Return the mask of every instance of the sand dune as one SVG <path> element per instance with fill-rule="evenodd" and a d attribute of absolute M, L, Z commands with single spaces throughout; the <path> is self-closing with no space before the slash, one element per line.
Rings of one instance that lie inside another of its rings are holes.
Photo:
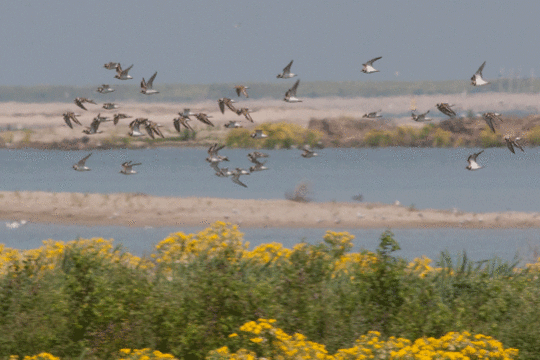
<path fill-rule="evenodd" d="M 14 221 L 25 220 L 36 223 L 46 223 L 92 225 L 113 225 L 139 227 L 148 226 L 205 226 L 219 220 L 234 223 L 244 227 L 292 227 L 390 228 L 418 228 L 441 227 L 486 228 L 540 228 L 540 213 L 509 212 L 489 213 L 468 213 L 446 210 L 419 210 L 402 206 L 364 203 L 300 203 L 287 200 L 245 200 L 214 198 L 191 198 L 157 197 L 140 194 L 92 194 L 70 193 L 28 192 L 0 192 L 0 219 Z"/>

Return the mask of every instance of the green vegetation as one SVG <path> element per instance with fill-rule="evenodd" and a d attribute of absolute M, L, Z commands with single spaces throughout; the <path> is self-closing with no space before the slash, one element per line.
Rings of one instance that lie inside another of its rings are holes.
<path fill-rule="evenodd" d="M 526 141 L 527 141 L 530 146 L 539 146 L 540 144 L 540 126 L 535 126 L 527 132 L 525 136 Z"/>
<path fill-rule="evenodd" d="M 298 146 L 307 145 L 314 146 L 322 139 L 322 134 L 315 130 L 310 130 L 296 124 L 284 122 L 277 123 L 264 123 L 256 128 L 261 129 L 269 137 L 262 139 L 254 139 L 249 135 L 253 132 L 242 128 L 230 130 L 227 134 L 225 142 L 228 147 L 253 148 L 263 148 L 267 149 L 282 148 L 288 149 L 294 146 Z"/>
<path fill-rule="evenodd" d="M 501 134 L 497 132 L 493 133 L 487 125 L 480 133 L 480 143 L 481 147 L 485 148 L 494 147 L 499 147 L 504 146 L 504 141 L 502 138 Z"/>
<path fill-rule="evenodd" d="M 289 250 L 277 243 L 261 245 L 250 251 L 237 227 L 219 222 L 197 234 L 173 233 L 157 245 L 149 258 L 138 258 L 102 239 L 79 240 L 68 243 L 48 241 L 39 249 L 20 251 L 0 246 L 0 358 L 38 354 L 44 351 L 59 357 L 92 359 L 119 358 L 119 351 L 138 359 L 148 353 L 147 348 L 170 354 L 180 359 L 231 358 L 230 352 L 252 351 L 259 356 L 268 355 L 274 340 L 282 341 L 290 352 L 297 348 L 299 358 L 308 359 L 304 352 L 324 348 L 330 354 L 356 351 L 371 346 L 370 351 L 383 351 L 401 336 L 402 357 L 430 343 L 431 349 L 451 343 L 463 354 L 486 354 L 476 350 L 497 342 L 486 335 L 503 342 L 499 349 L 518 348 L 520 359 L 536 359 L 540 345 L 540 278 L 540 260 L 524 268 L 496 259 L 479 262 L 471 262 L 464 253 L 457 262 L 444 252 L 434 268 L 426 257 L 409 262 L 394 255 L 400 247 L 390 230 L 382 233 L 377 251 L 351 253 L 353 236 L 347 233 L 327 232 L 322 242 L 313 245 L 301 242 Z M 350 359 L 336 355 L 335 359 Z M 392 345 L 395 352 L 401 347 Z"/>

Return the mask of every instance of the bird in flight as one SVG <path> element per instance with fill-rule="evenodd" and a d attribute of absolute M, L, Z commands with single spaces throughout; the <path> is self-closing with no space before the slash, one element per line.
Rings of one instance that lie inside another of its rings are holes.
<path fill-rule="evenodd" d="M 493 133 L 495 133 L 494 122 L 494 120 L 498 120 L 502 122 L 503 120 L 499 117 L 500 115 L 499 113 L 487 112 L 482 115 L 487 124 Z"/>
<path fill-rule="evenodd" d="M 471 77 L 471 84 L 474 86 L 480 86 L 485 85 L 490 83 L 486 81 L 485 81 L 482 76 L 482 72 L 486 63 L 484 60 L 484 62 L 479 68 L 475 74 Z"/>
<path fill-rule="evenodd" d="M 477 153 L 474 153 L 468 157 L 467 162 L 468 160 L 468 166 L 465 168 L 468 170 L 477 170 L 481 168 L 483 168 L 483 166 L 478 165 L 478 163 L 476 161 L 477 157 L 482 153 L 485 151 L 483 150 Z"/>
<path fill-rule="evenodd" d="M 146 95 L 150 95 L 159 93 L 159 92 L 153 89 L 153 82 L 155 78 L 157 75 L 157 70 L 148 81 L 147 83 L 144 78 L 142 80 L 140 85 L 141 89 L 141 93 L 145 94 Z"/>
<path fill-rule="evenodd" d="M 129 70 L 133 67 L 133 64 L 126 69 L 124 70 L 122 70 L 121 65 L 118 63 L 116 67 L 116 71 L 117 73 L 114 77 L 120 80 L 125 80 L 134 79 L 128 74 Z"/>
<path fill-rule="evenodd" d="M 281 79 L 291 78 L 297 76 L 297 75 L 293 73 L 292 74 L 290 70 L 293 63 L 293 60 L 291 60 L 291 62 L 284 68 L 282 73 L 277 75 L 277 78 L 283 78 Z"/>
<path fill-rule="evenodd" d="M 297 89 L 299 84 L 300 80 L 297 80 L 293 86 L 286 92 L 284 99 L 284 101 L 292 103 L 298 102 L 302 102 L 302 100 L 298 99 L 296 96 Z"/>
<path fill-rule="evenodd" d="M 93 154 L 91 153 L 89 154 L 80 160 L 79 159 L 78 163 L 73 165 L 73 169 L 77 171 L 90 171 L 91 169 L 86 166 L 85 165 L 86 160 Z"/>
<path fill-rule="evenodd" d="M 238 85 L 234 87 L 239 98 L 242 93 L 246 98 L 249 98 L 247 91 L 248 88 L 249 90 L 249 87 L 242 85 Z"/>
<path fill-rule="evenodd" d="M 504 139 L 508 148 L 511 152 L 515 154 L 515 152 L 514 147 L 515 147 L 519 148 L 523 153 L 524 151 L 524 150 L 522 146 L 517 142 L 521 140 L 521 138 L 520 137 L 516 137 L 514 138 L 509 135 L 505 135 Z"/>
<path fill-rule="evenodd" d="M 454 106 L 447 103 L 440 103 L 435 106 L 439 109 L 437 110 L 441 111 L 444 114 L 452 118 L 456 116 L 456 114 L 454 110 L 450 108 Z"/>
<path fill-rule="evenodd" d="M 373 67 L 373 63 L 378 60 L 382 58 L 383 57 L 377 57 L 373 59 L 372 59 L 367 62 L 363 64 L 363 67 L 362 72 L 365 73 L 369 74 L 370 73 L 379 72 L 379 70 L 377 70 Z"/>

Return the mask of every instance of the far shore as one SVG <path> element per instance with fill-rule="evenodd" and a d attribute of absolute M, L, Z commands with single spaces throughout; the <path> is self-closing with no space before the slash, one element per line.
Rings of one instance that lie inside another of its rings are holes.
<path fill-rule="evenodd" d="M 407 95 L 369 98 L 365 97 L 351 98 L 330 97 L 326 98 L 305 98 L 302 103 L 290 104 L 274 99 L 237 99 L 239 106 L 245 106 L 252 110 L 253 123 L 230 111 L 220 113 L 216 100 L 207 100 L 190 103 L 150 103 L 120 102 L 118 110 L 104 110 L 100 104 L 88 106 L 88 111 L 82 110 L 70 101 L 66 103 L 32 103 L 0 102 L 0 148 L 24 148 L 70 150 L 124 148 L 128 149 L 167 146 L 204 146 L 216 142 L 223 142 L 229 130 L 223 126 L 230 121 L 236 121 L 251 132 L 264 123 L 286 122 L 322 132 L 324 146 L 354 147 L 375 145 L 365 142 L 365 136 L 371 129 L 392 130 L 399 126 L 420 129 L 428 123 L 412 121 L 410 114 L 414 108 L 419 114 L 430 110 L 431 123 L 438 124 L 448 118 L 435 109 L 436 103 L 445 102 L 456 104 L 455 108 L 460 117 L 469 116 L 465 133 L 459 129 L 460 142 L 453 145 L 475 147 L 477 143 L 468 143 L 467 139 L 477 139 L 479 132 L 486 128 L 486 124 L 479 114 L 489 111 L 502 113 L 505 121 L 497 124 L 497 130 L 501 133 L 522 134 L 540 124 L 537 108 L 537 94 L 526 94 L 483 93 L 479 94 L 423 95 Z M 161 124 L 164 139 L 134 138 L 128 135 L 130 121 L 138 117 L 144 117 Z M 190 124 L 196 132 L 183 131 L 178 134 L 173 125 L 173 120 L 186 107 L 193 111 L 207 113 L 215 126 L 208 126 L 195 119 Z M 132 117 L 122 120 L 116 125 L 107 121 L 99 127 L 100 134 L 87 135 L 82 132 L 98 114 L 110 118 L 119 111 Z M 72 130 L 65 124 L 62 114 L 68 111 L 78 113 L 82 126 L 74 125 Z M 363 119 L 364 114 L 382 109 L 382 119 Z M 435 147 L 431 138 L 424 143 L 419 143 L 412 146 Z M 519 118 L 509 114 L 513 112 L 530 115 Z M 500 138 L 498 146 L 505 146 Z M 403 146 L 402 142 L 397 142 L 397 146 Z"/>
<path fill-rule="evenodd" d="M 33 223 L 48 223 L 69 225 L 145 227 L 182 226 L 207 226 L 217 221 L 229 222 L 244 227 L 261 228 L 460 228 L 498 229 L 515 228 L 540 228 L 540 213 L 513 212 L 472 213 L 453 210 L 416 209 L 409 207 L 376 203 L 316 202 L 303 203 L 286 200 L 245 200 L 220 198 L 172 197 L 161 197 L 130 193 L 104 194 L 35 192 L 5 192 L 0 192 L 0 219 L 6 221 L 25 221 Z"/>

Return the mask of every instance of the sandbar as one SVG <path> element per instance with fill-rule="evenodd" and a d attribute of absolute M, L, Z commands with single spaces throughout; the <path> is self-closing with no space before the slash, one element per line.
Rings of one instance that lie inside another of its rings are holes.
<path fill-rule="evenodd" d="M 397 205 L 357 202 L 299 202 L 288 200 L 207 198 L 205 197 L 162 197 L 136 193 L 97 194 L 89 193 L 61 193 L 34 191 L 20 191 L 10 192 L 2 191 L 0 195 L 0 219 L 6 221 L 18 221 L 25 220 L 32 223 L 48 223 L 68 225 L 143 227 L 186 226 L 206 226 L 218 221 L 222 221 L 237 224 L 241 227 L 262 228 L 421 228 L 475 228 L 494 229 L 517 228 L 540 228 L 540 213 L 514 212 L 473 213 L 456 210 L 419 209 Z"/>

